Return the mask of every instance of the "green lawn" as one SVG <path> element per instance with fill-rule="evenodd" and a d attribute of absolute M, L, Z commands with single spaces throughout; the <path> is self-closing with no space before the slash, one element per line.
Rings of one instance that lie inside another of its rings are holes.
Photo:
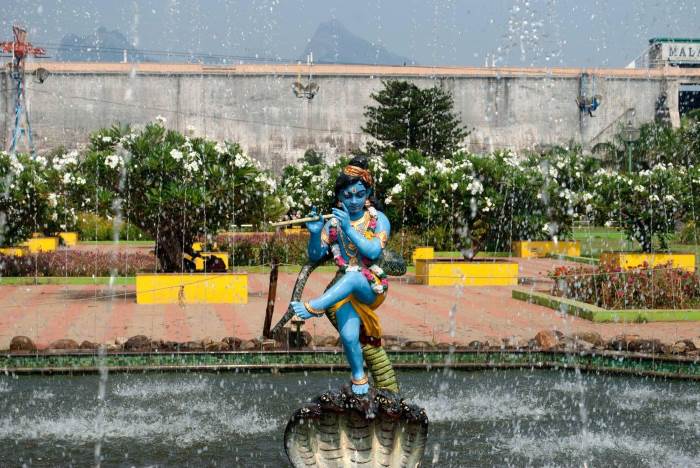
<path fill-rule="evenodd" d="M 0 285 L 33 285 L 37 284 L 42 285 L 50 284 L 59 285 L 108 285 L 110 281 L 110 277 L 21 277 L 2 277 L 0 280 Z M 114 285 L 135 285 L 135 277 L 116 277 L 114 280 Z"/>
<path fill-rule="evenodd" d="M 628 241 L 624 232 L 614 228 L 596 227 L 589 228 L 575 228 L 573 232 L 574 239 L 581 242 L 581 255 L 584 257 L 598 257 L 602 251 L 631 251 L 640 250 L 640 245 L 635 241 Z M 674 252 L 690 252 L 700 256 L 700 245 L 681 244 L 671 240 L 670 245 L 670 250 Z"/>

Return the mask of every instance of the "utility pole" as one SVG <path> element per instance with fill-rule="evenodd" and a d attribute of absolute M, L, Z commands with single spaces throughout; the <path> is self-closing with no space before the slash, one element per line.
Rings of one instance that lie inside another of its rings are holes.
<path fill-rule="evenodd" d="M 31 127 L 26 100 L 25 61 L 26 57 L 31 56 L 39 57 L 45 55 L 45 49 L 36 47 L 27 41 L 27 30 L 21 27 L 16 25 L 13 27 L 14 41 L 10 42 L 0 42 L 0 51 L 7 53 L 11 53 L 12 60 L 10 64 L 10 74 L 15 83 L 15 110 L 14 127 L 9 148 L 9 153 L 15 153 L 20 139 L 24 136 L 26 140 L 27 146 L 32 155 L 35 155 L 35 149 L 32 137 Z"/>

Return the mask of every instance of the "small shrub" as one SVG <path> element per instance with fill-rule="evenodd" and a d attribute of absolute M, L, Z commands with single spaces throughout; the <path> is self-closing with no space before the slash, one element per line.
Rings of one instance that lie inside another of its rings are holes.
<path fill-rule="evenodd" d="M 78 213 L 77 218 L 77 224 L 76 228 L 79 234 L 81 240 L 100 241 L 113 241 L 114 224 L 112 220 L 90 213 Z M 151 240 L 146 234 L 133 224 L 129 224 L 123 223 L 119 233 L 119 240 Z"/>
<path fill-rule="evenodd" d="M 558 267 L 549 275 L 554 281 L 551 294 L 581 301 L 608 309 L 629 309 L 690 308 L 700 306 L 700 276 L 682 269 L 672 268 L 671 263 L 650 268 L 646 264 L 639 268 L 624 271 L 602 267 L 576 267 L 572 268 Z"/>
<path fill-rule="evenodd" d="M 252 233 L 221 234 L 215 238 L 220 249 L 230 253 L 233 264 L 237 266 L 269 265 L 274 256 L 281 263 L 299 265 L 304 264 L 308 260 L 307 255 L 308 234 L 304 233 L 296 234 L 278 234 L 271 232 L 258 232 Z"/>
<path fill-rule="evenodd" d="M 676 239 L 679 243 L 689 245 L 693 245 L 697 244 L 700 237 L 700 232 L 698 232 L 697 224 L 693 221 L 687 221 L 676 235 Z"/>

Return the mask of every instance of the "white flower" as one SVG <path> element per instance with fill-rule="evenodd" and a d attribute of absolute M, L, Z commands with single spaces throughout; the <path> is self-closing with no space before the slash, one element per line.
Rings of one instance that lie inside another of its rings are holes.
<path fill-rule="evenodd" d="M 53 193 L 49 193 L 48 196 L 49 205 L 52 207 L 56 207 L 57 205 L 57 194 Z"/>
<path fill-rule="evenodd" d="M 51 219 L 54 221 L 57 221 L 58 217 L 58 214 L 55 212 L 54 211 L 51 215 Z"/>
<path fill-rule="evenodd" d="M 40 155 L 38 156 L 36 156 L 35 161 L 41 165 L 42 167 L 46 167 L 47 163 L 47 162 L 46 158 Z"/>
<path fill-rule="evenodd" d="M 669 194 L 664 196 L 664 200 L 668 202 L 674 203 L 677 201 L 673 195 Z"/>
<path fill-rule="evenodd" d="M 406 174 L 402 173 L 400 173 L 397 175 L 397 179 L 400 181 L 404 181 L 406 177 Z"/>
<path fill-rule="evenodd" d="M 158 125 L 163 126 L 167 123 L 167 119 L 161 115 L 157 115 L 159 116 L 156 116 L 155 121 Z"/>
<path fill-rule="evenodd" d="M 477 195 L 483 192 L 483 186 L 479 180 L 475 179 L 474 179 L 467 185 L 467 190 L 471 192 L 472 195 Z"/>
<path fill-rule="evenodd" d="M 10 160 L 10 164 L 14 172 L 17 174 L 21 173 L 23 171 L 24 167 L 19 161 L 14 154 L 12 154 Z"/>
<path fill-rule="evenodd" d="M 105 143 L 109 143 L 112 142 L 112 138 L 109 136 L 102 136 L 101 141 Z"/>
<path fill-rule="evenodd" d="M 582 198 L 584 202 L 590 201 L 593 197 L 593 195 L 592 194 L 588 192 L 584 192 Z"/>
<path fill-rule="evenodd" d="M 612 227 L 613 223 L 613 221 L 611 220 L 609 220 L 604 223 L 605 228 L 606 227 Z"/>
<path fill-rule="evenodd" d="M 593 206 L 591 204 L 587 204 L 585 207 L 586 214 L 587 213 L 589 213 L 593 211 Z"/>
<path fill-rule="evenodd" d="M 180 151 L 176 149 L 172 149 L 170 152 L 170 155 L 174 160 L 179 161 L 183 158 L 183 153 Z"/>
<path fill-rule="evenodd" d="M 456 191 L 456 190 L 458 187 L 458 183 L 454 182 L 456 183 L 451 183 L 450 186 L 452 191 Z"/>
<path fill-rule="evenodd" d="M 660 198 L 655 194 L 653 194 L 649 196 L 649 201 L 655 202 L 659 202 L 660 200 Z"/>
<path fill-rule="evenodd" d="M 333 190 L 328 190 L 327 192 L 327 196 L 329 196 L 329 197 L 334 195 L 334 194 Z"/>
<path fill-rule="evenodd" d="M 220 142 L 217 142 L 214 149 L 219 155 L 226 153 L 227 149 L 225 145 Z"/>
<path fill-rule="evenodd" d="M 82 177 L 78 177 L 74 180 L 77 185 L 84 185 L 86 183 L 86 179 L 85 179 Z"/>
<path fill-rule="evenodd" d="M 63 176 L 63 183 L 66 184 L 70 183 L 73 178 L 72 174 L 68 173 L 65 173 Z"/>
<path fill-rule="evenodd" d="M 392 198 L 393 197 L 389 196 L 385 198 L 384 202 L 386 205 L 390 205 L 392 202 Z"/>
<path fill-rule="evenodd" d="M 392 195 L 401 193 L 402 189 L 401 185 L 400 184 L 396 184 L 390 191 L 390 192 Z"/>
<path fill-rule="evenodd" d="M 375 217 L 375 219 L 378 215 L 378 213 L 375 207 L 371 206 L 370 206 L 368 210 L 369 213 L 371 217 Z"/>
<path fill-rule="evenodd" d="M 248 162 L 246 157 L 240 154 L 236 154 L 234 158 L 234 165 L 237 167 L 246 167 Z"/>
<path fill-rule="evenodd" d="M 413 166 L 409 164 L 406 169 L 407 174 L 410 176 L 417 174 L 419 174 L 422 176 L 426 175 L 425 174 L 425 168 L 423 167 Z"/>
<path fill-rule="evenodd" d="M 634 191 L 639 192 L 643 192 L 645 191 L 645 187 L 641 185 L 637 185 L 634 187 Z"/>
<path fill-rule="evenodd" d="M 112 155 L 108 155 L 105 159 L 105 164 L 111 168 L 114 169 L 120 164 L 120 157 L 115 154 L 110 154 Z"/>
<path fill-rule="evenodd" d="M 190 172 L 196 172 L 198 171 L 200 166 L 199 162 L 195 159 L 193 159 L 188 162 L 186 162 L 184 166 L 187 171 Z"/>
<path fill-rule="evenodd" d="M 305 197 L 303 201 L 304 205 L 310 206 L 311 204 L 311 200 L 308 196 L 306 197 Z"/>
<path fill-rule="evenodd" d="M 565 163 L 562 161 L 558 161 L 556 164 L 557 168 L 561 170 L 562 169 L 565 167 Z"/>

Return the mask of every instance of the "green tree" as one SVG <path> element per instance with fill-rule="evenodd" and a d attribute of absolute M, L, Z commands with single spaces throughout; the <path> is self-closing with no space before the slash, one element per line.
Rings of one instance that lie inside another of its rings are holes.
<path fill-rule="evenodd" d="M 148 124 L 140 133 L 127 128 L 103 129 L 92 136 L 90 147 L 75 165 L 74 172 L 88 182 L 73 188 L 72 196 L 79 200 L 90 199 L 90 206 L 95 207 L 96 214 L 113 216 L 117 230 L 120 219 L 127 219 L 156 241 L 156 252 L 160 266 L 165 271 L 174 272 L 183 270 L 183 253 L 196 238 L 206 233 L 214 233 L 233 224 L 250 223 L 256 226 L 262 225 L 268 215 L 276 219 L 285 209 L 276 195 L 276 182 L 235 144 L 223 144 L 203 138 L 188 138 L 178 132 L 166 129 L 161 122 Z"/>
<path fill-rule="evenodd" d="M 370 95 L 377 105 L 366 106 L 364 114 L 367 121 L 362 130 L 378 140 L 379 144 L 369 145 L 368 150 L 382 152 L 388 149 L 400 150 L 405 149 L 415 149 L 431 157 L 449 157 L 460 148 L 462 142 L 469 133 L 462 125 L 454 110 L 454 100 L 450 93 L 436 86 L 431 88 L 421 89 L 414 84 L 406 81 L 383 81 L 384 89 Z"/>

